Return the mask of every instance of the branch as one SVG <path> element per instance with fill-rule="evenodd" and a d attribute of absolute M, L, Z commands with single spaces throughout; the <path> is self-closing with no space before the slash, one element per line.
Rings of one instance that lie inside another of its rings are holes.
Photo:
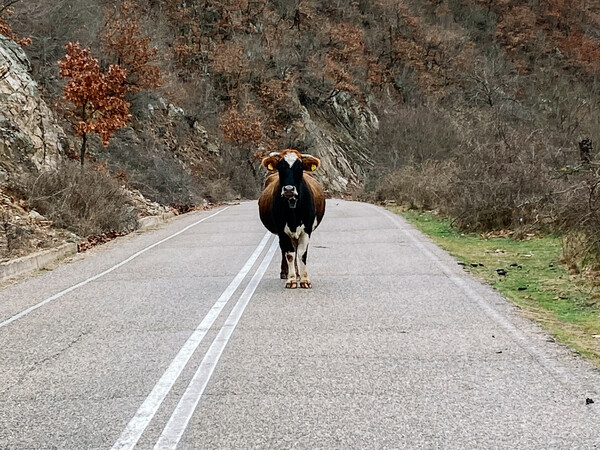
<path fill-rule="evenodd" d="M 21 1 L 22 0 L 9 0 L 7 3 L 3 4 L 1 8 L 0 9 L 0 15 L 1 15 L 11 6 Z"/>

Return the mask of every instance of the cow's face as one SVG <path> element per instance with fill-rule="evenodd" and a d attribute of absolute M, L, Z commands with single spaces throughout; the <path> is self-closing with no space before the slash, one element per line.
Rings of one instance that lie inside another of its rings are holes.
<path fill-rule="evenodd" d="M 290 208 L 295 208 L 300 195 L 300 186 L 304 171 L 314 171 L 320 166 L 320 160 L 310 155 L 305 154 L 301 154 L 295 150 L 285 150 L 279 153 L 272 153 L 266 158 L 262 159 L 262 165 L 270 171 L 277 171 L 279 175 L 279 186 L 281 187 L 280 196 L 288 200 Z"/>

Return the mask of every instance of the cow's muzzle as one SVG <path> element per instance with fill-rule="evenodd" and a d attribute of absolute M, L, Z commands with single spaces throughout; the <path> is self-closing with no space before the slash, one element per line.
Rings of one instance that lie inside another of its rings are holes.
<path fill-rule="evenodd" d="M 288 200 L 289 207 L 293 210 L 296 206 L 296 205 L 298 198 L 298 192 L 295 186 L 291 185 L 287 185 L 282 188 L 281 195 L 284 198 Z"/>

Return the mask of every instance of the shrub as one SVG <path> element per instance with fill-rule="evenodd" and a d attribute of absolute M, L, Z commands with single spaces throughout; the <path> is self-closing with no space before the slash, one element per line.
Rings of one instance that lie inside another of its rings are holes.
<path fill-rule="evenodd" d="M 202 196 L 197 182 L 185 169 L 177 159 L 177 154 L 166 147 L 166 141 L 175 140 L 174 134 L 177 130 L 163 128 L 165 135 L 160 138 L 150 132 L 143 132 L 136 135 L 131 129 L 124 130 L 119 133 L 104 152 L 110 170 L 114 172 L 121 171 L 127 173 L 128 184 L 132 187 L 141 191 L 145 197 L 164 205 L 175 206 L 179 208 L 192 206 L 202 202 Z M 186 123 L 178 124 L 183 135 L 189 127 Z M 177 142 L 185 142 L 186 136 L 177 136 Z"/>
<path fill-rule="evenodd" d="M 460 143 L 456 129 L 447 113 L 430 105 L 425 105 L 416 107 L 410 106 L 401 107 L 390 105 L 380 113 L 379 131 L 376 144 L 375 158 L 378 163 L 390 168 L 397 169 L 409 164 L 420 164 L 427 160 L 437 160 L 447 158 L 453 153 Z"/>
<path fill-rule="evenodd" d="M 424 210 L 437 209 L 450 203 L 451 192 L 450 186 L 458 168 L 452 161 L 437 161 L 429 160 L 418 166 L 406 166 L 390 173 L 385 176 L 375 185 L 375 198 L 379 201 L 393 200 L 398 204 L 411 208 Z"/>
<path fill-rule="evenodd" d="M 578 272 L 585 267 L 594 270 L 600 270 L 600 239 L 597 234 L 600 227 L 600 175 L 597 163 L 584 163 L 572 169 L 566 168 L 562 170 L 563 182 L 566 187 L 557 194 L 557 201 L 560 208 L 558 212 L 558 225 L 563 235 L 563 258 L 565 262 L 573 271 Z"/>
<path fill-rule="evenodd" d="M 126 194 L 116 180 L 110 177 L 108 173 L 80 167 L 76 163 L 68 162 L 53 170 L 44 171 L 34 176 L 29 176 L 25 181 L 26 198 L 29 206 L 53 221 L 56 226 L 68 229 L 82 236 L 98 235 L 110 231 L 131 231 L 137 227 L 137 215 L 128 201 Z"/>
<path fill-rule="evenodd" d="M 482 138 L 465 144 L 458 156 L 459 168 L 451 186 L 454 196 L 449 208 L 450 213 L 459 227 L 482 231 L 498 230 L 507 228 L 514 229 L 525 226 L 538 226 L 542 219 L 551 216 L 554 205 L 552 193 L 557 183 L 552 178 L 552 169 L 548 162 L 550 152 L 544 146 L 545 142 L 530 141 L 518 130 L 504 125 L 498 129 L 481 130 Z"/>

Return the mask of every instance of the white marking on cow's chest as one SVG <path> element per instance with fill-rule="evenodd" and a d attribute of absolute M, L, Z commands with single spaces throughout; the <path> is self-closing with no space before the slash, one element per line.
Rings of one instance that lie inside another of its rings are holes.
<path fill-rule="evenodd" d="M 298 156 L 294 153 L 293 153 L 289 152 L 291 153 L 286 153 L 283 158 L 288 163 L 291 168 L 296 161 L 298 160 Z"/>
<path fill-rule="evenodd" d="M 304 233 L 305 227 L 303 224 L 298 226 L 294 231 L 291 230 L 287 224 L 286 224 L 284 228 L 284 232 L 290 237 L 292 238 L 299 239 L 302 234 Z"/>

